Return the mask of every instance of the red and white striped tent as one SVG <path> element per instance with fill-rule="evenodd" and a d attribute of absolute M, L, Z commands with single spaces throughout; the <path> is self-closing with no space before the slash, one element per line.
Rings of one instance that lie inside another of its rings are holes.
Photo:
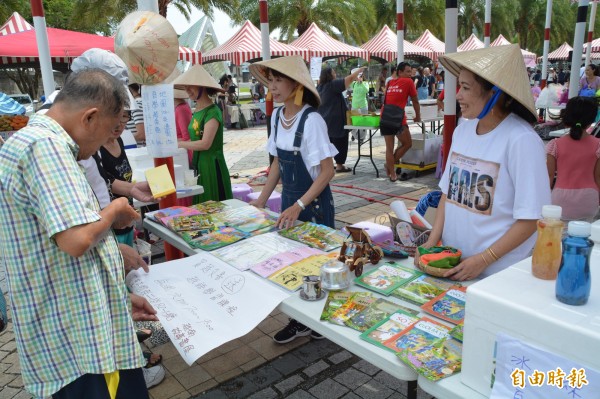
<path fill-rule="evenodd" d="M 397 34 L 390 29 L 386 24 L 381 31 L 367 42 L 360 47 L 369 52 L 370 57 L 383 60 L 387 62 L 392 62 L 398 58 L 397 45 Z M 404 55 L 408 56 L 413 55 L 424 56 L 430 58 L 434 57 L 433 56 L 432 52 L 428 49 L 417 46 L 405 40 L 404 41 Z"/>
<path fill-rule="evenodd" d="M 5 23 L 5 24 L 0 27 L 0 36 L 15 33 L 22 32 L 34 29 L 34 27 L 25 20 L 18 12 L 14 12 L 11 16 Z"/>
<path fill-rule="evenodd" d="M 445 54 L 445 43 L 440 40 L 436 37 L 427 29 L 426 29 L 420 37 L 413 42 L 413 44 L 422 47 L 426 48 L 433 52 L 433 60 L 436 61 L 439 55 Z"/>
<path fill-rule="evenodd" d="M 461 45 L 457 47 L 457 51 L 469 51 L 484 48 L 484 44 L 473 32 Z"/>
<path fill-rule="evenodd" d="M 535 53 L 526 50 L 520 49 L 526 66 L 529 67 L 535 67 L 537 57 Z M 491 47 L 497 46 L 508 45 L 513 44 L 507 40 L 501 33 L 490 45 Z"/>
<path fill-rule="evenodd" d="M 572 47 L 567 43 L 565 42 L 555 50 L 548 54 L 548 60 L 568 60 L 569 58 L 569 52 L 572 51 Z"/>
<path fill-rule="evenodd" d="M 204 53 L 202 59 L 204 64 L 217 61 L 229 61 L 233 64 L 238 66 L 245 62 L 257 60 L 262 58 L 262 42 L 260 30 L 253 25 L 250 21 L 246 21 L 237 33 L 220 46 Z M 272 57 L 276 57 L 296 55 L 302 56 L 304 60 L 309 61 L 309 52 L 305 49 L 300 48 L 279 42 L 270 38 L 270 49 Z"/>
<path fill-rule="evenodd" d="M 310 52 L 310 57 L 323 57 L 324 59 L 342 56 L 357 57 L 369 60 L 369 53 L 365 50 L 361 48 L 352 46 L 332 38 L 324 32 L 313 22 L 307 30 L 290 45 L 306 49 Z"/>
<path fill-rule="evenodd" d="M 591 43 L 591 49 L 592 53 L 595 53 L 600 52 L 600 38 L 596 38 L 598 39 L 594 39 Z M 583 52 L 585 53 L 587 49 L 587 43 L 584 43 L 583 48 Z"/>
<path fill-rule="evenodd" d="M 34 27 L 30 24 L 19 14 L 15 12 L 0 29 L 0 65 L 23 65 L 34 64 L 38 62 L 38 54 Z M 52 63 L 68 64 L 79 55 L 90 48 L 96 47 L 108 50 L 114 51 L 114 38 L 53 28 L 47 28 Z M 179 60 L 187 61 L 193 64 L 201 63 L 201 52 L 179 45 Z M 19 36 L 3 37 L 15 34 Z"/>

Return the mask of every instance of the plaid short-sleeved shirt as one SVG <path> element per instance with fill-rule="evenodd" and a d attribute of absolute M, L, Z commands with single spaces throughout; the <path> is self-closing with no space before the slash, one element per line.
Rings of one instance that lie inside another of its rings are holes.
<path fill-rule="evenodd" d="M 49 396 L 87 372 L 101 374 L 117 370 L 143 367 L 144 361 L 136 337 L 128 307 L 129 301 L 124 281 L 124 274 L 121 255 L 112 233 L 101 239 L 95 247 L 77 259 L 58 249 L 53 235 L 73 227 L 98 221 L 100 208 L 82 170 L 76 162 L 78 146 L 59 124 L 47 116 L 37 115 L 31 118 L 29 125 L 11 137 L 0 150 L 0 243 L 5 259 L 15 333 L 24 384 L 31 393 L 38 396 Z"/>

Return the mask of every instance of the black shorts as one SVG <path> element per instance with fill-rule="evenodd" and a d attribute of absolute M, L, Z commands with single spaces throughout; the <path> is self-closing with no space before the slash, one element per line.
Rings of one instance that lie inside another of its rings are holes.
<path fill-rule="evenodd" d="M 99 399 L 110 399 L 110 396 L 105 378 L 103 374 L 84 374 L 64 387 L 59 391 L 51 396 L 54 399 L 70 399 L 74 398 Z M 120 378 L 116 396 L 117 399 L 126 399 L 130 398 L 145 399 L 149 397 L 142 369 L 119 370 L 119 376 Z"/>
<path fill-rule="evenodd" d="M 405 127 L 408 128 L 408 125 L 403 125 L 398 129 L 386 127 L 381 126 L 380 129 L 381 135 L 384 136 L 389 136 L 399 134 L 402 132 Z"/>

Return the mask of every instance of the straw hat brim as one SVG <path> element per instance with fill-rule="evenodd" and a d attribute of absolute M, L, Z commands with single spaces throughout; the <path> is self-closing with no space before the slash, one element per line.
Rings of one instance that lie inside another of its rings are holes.
<path fill-rule="evenodd" d="M 469 51 L 447 54 L 439 57 L 439 61 L 449 72 L 458 77 L 462 69 L 468 70 L 496 86 L 522 105 L 537 119 L 537 114 L 525 66 L 520 48 L 517 44 L 492 47 Z"/>
<path fill-rule="evenodd" d="M 267 69 L 271 69 L 276 71 L 299 83 L 313 94 L 319 106 L 321 104 L 321 100 L 310 74 L 309 70 L 301 56 L 288 56 L 254 63 L 249 66 L 250 73 L 259 81 L 268 88 L 269 82 L 266 73 Z"/>
<path fill-rule="evenodd" d="M 200 65 L 194 65 L 185 72 L 173 80 L 173 84 L 177 90 L 178 86 L 194 86 L 210 88 L 222 92 L 226 92 L 211 75 Z"/>

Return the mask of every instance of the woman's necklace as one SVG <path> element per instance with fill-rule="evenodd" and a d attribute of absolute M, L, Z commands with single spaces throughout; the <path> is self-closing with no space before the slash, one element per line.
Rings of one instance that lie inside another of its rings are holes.
<path fill-rule="evenodd" d="M 293 126 L 297 119 L 300 112 L 297 112 L 294 116 L 289 118 L 289 119 L 285 117 L 285 109 L 284 109 L 281 114 L 281 118 L 282 126 L 287 130 L 288 130 Z"/>

